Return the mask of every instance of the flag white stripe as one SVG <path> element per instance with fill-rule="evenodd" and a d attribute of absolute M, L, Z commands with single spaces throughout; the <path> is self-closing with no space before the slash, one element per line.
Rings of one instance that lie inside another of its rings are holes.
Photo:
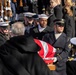
<path fill-rule="evenodd" d="M 53 47 L 53 52 L 56 52 L 56 48 Z"/>
<path fill-rule="evenodd" d="M 46 58 L 46 56 L 48 53 L 48 47 L 47 43 L 40 40 L 41 43 L 43 47 L 44 51 L 44 58 Z"/>

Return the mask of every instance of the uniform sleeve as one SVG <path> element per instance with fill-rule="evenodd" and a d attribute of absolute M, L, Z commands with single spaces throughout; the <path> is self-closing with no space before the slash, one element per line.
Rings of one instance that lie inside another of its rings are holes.
<path fill-rule="evenodd" d="M 69 46 L 69 42 L 66 42 L 65 48 L 63 49 L 61 53 L 57 53 L 57 58 L 58 62 L 62 60 L 67 61 L 68 55 L 70 50 Z"/>

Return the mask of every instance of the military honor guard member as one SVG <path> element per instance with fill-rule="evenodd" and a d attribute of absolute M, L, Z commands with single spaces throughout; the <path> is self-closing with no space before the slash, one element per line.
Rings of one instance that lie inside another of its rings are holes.
<path fill-rule="evenodd" d="M 47 33 L 52 31 L 51 27 L 48 26 L 47 23 L 48 16 L 46 14 L 43 14 L 39 15 L 39 24 L 36 26 L 30 29 L 30 34 L 35 38 L 42 40 L 42 37 Z"/>
<path fill-rule="evenodd" d="M 10 31 L 9 27 L 9 23 L 5 22 L 0 22 L 0 46 L 4 44 L 9 38 Z"/>
<path fill-rule="evenodd" d="M 39 15 L 37 14 L 33 16 L 34 22 L 34 26 L 37 26 L 39 23 Z"/>
<path fill-rule="evenodd" d="M 76 75 L 76 37 L 74 37 L 70 39 L 71 45 L 71 49 L 70 54 L 68 58 L 67 65 L 67 69 L 66 67 L 67 71 L 67 75 Z"/>
<path fill-rule="evenodd" d="M 25 13 L 24 14 L 24 20 L 25 30 L 25 34 L 29 35 L 28 34 L 30 33 L 30 29 L 34 27 L 34 23 L 33 25 L 34 20 L 33 17 L 36 13 L 27 12 Z"/>
<path fill-rule="evenodd" d="M 56 69 L 57 70 L 53 71 L 53 75 L 66 75 L 66 63 L 68 56 L 68 49 L 69 51 L 68 45 L 67 38 L 65 33 L 63 33 L 64 27 L 64 23 L 65 23 L 64 19 L 55 19 L 54 22 L 54 31 L 51 32 L 43 36 L 43 40 L 47 42 L 57 49 L 55 56 L 57 57 L 57 62 L 55 63 L 56 67 Z"/>

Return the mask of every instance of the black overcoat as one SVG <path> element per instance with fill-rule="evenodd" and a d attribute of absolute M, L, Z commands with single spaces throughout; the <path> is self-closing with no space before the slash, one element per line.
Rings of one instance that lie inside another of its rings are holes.
<path fill-rule="evenodd" d="M 5 38 L 5 34 L 4 36 L 1 32 L 0 35 L 0 46 L 4 44 L 5 43 L 7 39 Z"/>
<path fill-rule="evenodd" d="M 76 75 L 76 61 L 67 61 L 66 65 L 67 64 L 66 70 L 67 74 L 68 75 Z"/>
<path fill-rule="evenodd" d="M 60 5 L 58 5 L 52 9 L 52 11 L 53 9 L 52 14 L 51 13 L 48 19 L 48 24 L 53 30 L 54 26 L 54 22 L 53 21 L 57 18 L 58 19 L 62 19 L 63 15 L 62 10 L 62 6 Z M 50 11 L 51 11 L 51 10 L 50 9 Z"/>
<path fill-rule="evenodd" d="M 56 18 L 61 19 L 63 16 L 62 10 L 62 6 L 60 5 L 56 5 L 58 6 L 54 7 L 54 14 Z"/>
<path fill-rule="evenodd" d="M 65 14 L 65 18 L 63 19 L 65 19 L 65 23 L 64 32 L 66 33 L 67 37 L 71 37 L 69 38 L 75 37 L 75 24 L 74 17 L 72 16 L 67 15 L 69 14 Z"/>
<path fill-rule="evenodd" d="M 11 74 L 3 74 L 3 73 L 7 73 L 7 70 L 4 70 L 6 71 L 1 74 L 0 75 L 52 75 L 49 69 L 45 63 L 42 59 L 43 58 L 40 58 L 37 52 L 41 49 L 40 48 L 34 41 L 32 37 L 27 37 L 27 38 L 24 36 L 18 36 L 20 37 L 16 37 L 12 38 L 3 45 L 0 47 L 0 57 L 3 63 L 10 73 Z M 1 68 L 0 66 L 0 69 L 3 69 L 1 70 L 0 74 L 2 71 L 3 70 L 6 68 Z"/>

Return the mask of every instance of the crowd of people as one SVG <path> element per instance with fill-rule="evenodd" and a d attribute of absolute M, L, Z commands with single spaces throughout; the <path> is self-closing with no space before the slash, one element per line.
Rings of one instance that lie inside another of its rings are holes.
<path fill-rule="evenodd" d="M 11 4 L 12 15 L 9 20 L 9 21 L 2 20 L 1 21 L 2 17 L 0 17 L 0 75 L 75 75 L 76 73 L 76 64 L 75 66 L 76 60 L 76 1 L 74 0 L 37 0 L 22 0 L 22 3 L 21 0 L 11 0 L 9 1 Z M 19 6 L 20 5 L 22 6 Z"/>

